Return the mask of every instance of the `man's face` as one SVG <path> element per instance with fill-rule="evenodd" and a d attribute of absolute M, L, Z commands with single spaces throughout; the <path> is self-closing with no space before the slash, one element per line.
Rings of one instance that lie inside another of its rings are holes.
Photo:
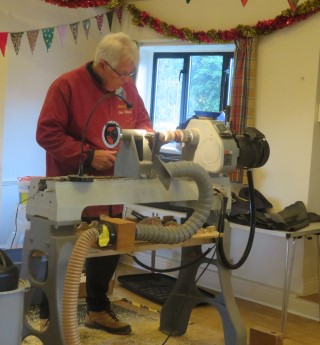
<path fill-rule="evenodd" d="M 103 65 L 103 75 L 102 77 L 107 90 L 113 91 L 123 86 L 124 83 L 135 74 L 135 67 L 133 61 L 127 60 L 118 64 L 117 66 L 113 66 L 103 59 L 101 62 Z"/>

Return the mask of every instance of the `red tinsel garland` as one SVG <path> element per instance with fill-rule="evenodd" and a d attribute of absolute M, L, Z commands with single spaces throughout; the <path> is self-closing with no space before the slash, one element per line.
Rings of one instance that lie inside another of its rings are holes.
<path fill-rule="evenodd" d="M 212 29 L 208 31 L 195 31 L 188 28 L 178 28 L 150 15 L 149 13 L 139 10 L 134 4 L 130 4 L 126 7 L 133 17 L 132 21 L 134 25 L 142 27 L 148 26 L 159 34 L 169 37 L 193 43 L 228 43 L 243 38 L 269 34 L 283 28 L 290 26 L 299 22 L 320 11 L 320 0 L 307 0 L 302 4 L 298 5 L 295 10 L 289 9 L 284 11 L 278 16 L 273 19 L 259 21 L 253 26 L 239 24 L 234 28 L 227 30 L 218 30 Z M 83 7 L 83 8 L 104 6 L 110 9 L 115 9 L 124 6 L 124 0 L 42 0 L 48 3 L 60 6 L 74 8 Z"/>
<path fill-rule="evenodd" d="M 110 9 L 114 9 L 123 5 L 124 1 L 122 0 L 44 0 L 45 2 L 63 7 L 76 8 L 82 7 L 83 8 L 96 7 L 100 7 L 104 6 Z"/>
<path fill-rule="evenodd" d="M 278 16 L 273 19 L 268 20 L 258 21 L 257 24 L 252 26 L 240 24 L 234 28 L 227 30 L 218 30 L 212 29 L 206 32 L 204 31 L 196 31 L 186 28 L 178 28 L 150 15 L 149 13 L 139 10 L 134 4 L 129 4 L 127 8 L 133 18 L 132 23 L 138 26 L 143 27 L 147 26 L 157 32 L 157 33 L 168 37 L 199 44 L 204 43 L 228 43 L 242 38 L 255 37 L 261 35 L 266 35 L 299 22 L 306 19 L 312 15 L 320 11 L 320 0 L 309 0 L 298 6 L 294 12 L 290 9 L 285 10 Z"/>

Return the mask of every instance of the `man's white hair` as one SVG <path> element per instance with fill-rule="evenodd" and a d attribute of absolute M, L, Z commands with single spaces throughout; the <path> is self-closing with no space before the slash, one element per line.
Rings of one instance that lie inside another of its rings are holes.
<path fill-rule="evenodd" d="M 121 32 L 117 32 L 119 33 L 108 34 L 100 41 L 98 45 L 95 53 L 94 64 L 96 65 L 101 59 L 107 61 L 111 66 L 115 67 L 121 63 L 130 60 L 136 65 L 139 63 L 139 49 L 135 41 L 134 41 L 127 35 Z"/>

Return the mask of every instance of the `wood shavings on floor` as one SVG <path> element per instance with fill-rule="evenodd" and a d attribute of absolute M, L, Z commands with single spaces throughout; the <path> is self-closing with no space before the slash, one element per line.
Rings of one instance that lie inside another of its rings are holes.
<path fill-rule="evenodd" d="M 81 345 L 162 345 L 165 341 L 167 336 L 159 330 L 160 319 L 160 315 L 159 311 L 150 309 L 146 307 L 136 304 L 126 300 L 122 300 L 112 302 L 112 309 L 120 319 L 130 324 L 132 329 L 132 333 L 128 335 L 113 335 L 100 330 L 89 329 L 82 324 L 85 316 L 86 310 L 85 305 L 79 305 L 78 308 L 79 330 Z M 38 315 L 38 310 L 36 307 L 30 309 L 27 314 L 27 319 L 29 323 L 33 328 L 40 329 Z M 171 337 L 168 342 L 168 345 L 194 345 L 187 340 L 185 336 L 180 337 Z M 22 343 L 22 345 L 43 345 L 40 339 L 29 335 Z"/>

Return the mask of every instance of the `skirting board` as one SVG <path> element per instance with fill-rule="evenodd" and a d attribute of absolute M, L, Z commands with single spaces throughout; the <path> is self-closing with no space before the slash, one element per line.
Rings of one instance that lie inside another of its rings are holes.
<path fill-rule="evenodd" d="M 232 276 L 232 283 L 235 297 L 246 300 L 278 310 L 282 310 L 282 304 L 283 290 L 281 289 L 270 286 L 238 277 Z M 318 304 L 302 299 L 293 294 L 290 294 L 288 309 L 288 312 L 299 316 L 317 321 L 320 321 L 319 316 L 319 308 Z M 217 270 L 212 265 L 208 267 L 206 274 L 203 275 L 199 281 L 199 287 L 216 291 L 221 291 Z M 155 268 L 162 269 L 180 266 L 178 260 L 169 260 L 163 257 L 157 256 Z M 144 253 L 136 253 L 135 256 L 146 265 L 150 265 L 151 261 L 151 255 L 149 251 Z M 129 256 L 124 255 L 120 258 L 122 263 L 140 268 Z M 169 275 L 176 277 L 177 274 L 170 273 Z M 279 328 L 280 326 L 280 320 L 279 318 Z M 199 269 L 201 270 L 202 265 Z"/>

